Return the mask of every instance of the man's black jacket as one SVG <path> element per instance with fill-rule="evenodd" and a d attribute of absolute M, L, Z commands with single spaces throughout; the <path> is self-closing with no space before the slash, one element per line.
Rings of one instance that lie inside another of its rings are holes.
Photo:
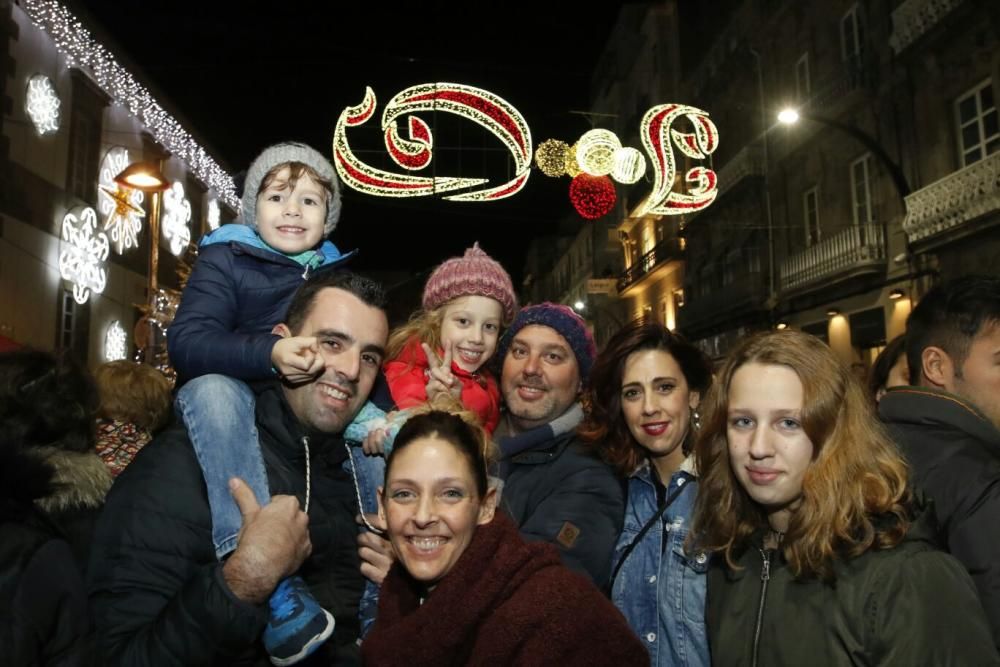
<path fill-rule="evenodd" d="M 94 537 L 89 572 L 90 596 L 100 647 L 109 665 L 218 665 L 269 664 L 260 637 L 267 619 L 267 605 L 252 605 L 237 599 L 227 587 L 213 549 L 210 512 L 203 477 L 183 425 L 176 425 L 145 447 L 112 487 Z M 311 496 L 309 511 L 312 553 L 299 571 L 321 605 L 336 616 L 335 635 L 307 662 L 328 665 L 357 663 L 357 608 L 362 588 L 354 520 L 357 508 L 353 481 L 340 467 L 347 453 L 340 438 L 310 436 Z M 302 440 L 305 434 L 289 409 L 277 384 L 257 396 L 257 423 L 271 493 L 296 495 L 304 505 L 306 485 L 306 458 Z"/>

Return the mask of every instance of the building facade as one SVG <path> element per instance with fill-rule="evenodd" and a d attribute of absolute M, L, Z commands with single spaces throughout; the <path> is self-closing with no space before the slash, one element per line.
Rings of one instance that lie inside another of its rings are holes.
<path fill-rule="evenodd" d="M 170 184 L 160 200 L 157 278 L 166 298 L 178 287 L 181 258 L 206 230 L 233 219 L 238 203 L 232 178 L 193 136 L 193 130 L 174 119 L 161 95 L 156 99 L 110 42 L 96 37 L 101 31 L 60 3 L 40 0 L 0 1 L 0 57 L 6 65 L 0 82 L 4 112 L 0 124 L 0 335 L 17 344 L 69 352 L 93 366 L 112 358 L 133 357 L 138 333 L 144 340 L 149 331 L 138 325 L 149 298 L 151 196 L 118 186 L 113 178 L 132 163 L 150 162 L 158 166 Z"/>

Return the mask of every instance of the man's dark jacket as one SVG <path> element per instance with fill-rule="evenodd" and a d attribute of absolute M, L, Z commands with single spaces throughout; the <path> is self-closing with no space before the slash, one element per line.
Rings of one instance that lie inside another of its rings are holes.
<path fill-rule="evenodd" d="M 145 448 L 115 482 L 96 530 L 89 570 L 90 599 L 102 652 L 110 665 L 269 665 L 260 637 L 267 619 L 267 605 L 251 605 L 236 598 L 226 584 L 213 548 L 210 513 L 202 474 L 185 430 L 179 426 L 167 431 Z M 357 663 L 358 603 L 362 588 L 354 522 L 357 506 L 353 481 L 340 467 L 347 454 L 339 437 L 310 436 L 311 486 L 309 521 L 312 552 L 299 571 L 321 605 L 335 615 L 337 629 L 315 656 L 316 664 L 336 665 Z M 261 447 L 272 493 L 296 495 L 304 505 L 306 486 L 306 458 L 302 440 L 305 435 L 275 383 L 259 394 L 256 408 Z"/>
<path fill-rule="evenodd" d="M 914 485 L 927 493 L 934 501 L 943 539 L 950 553 L 963 563 L 973 580 L 991 626 L 993 637 L 1000 648 L 1000 431 L 975 407 L 960 397 L 948 393 L 921 387 L 892 388 L 879 403 L 879 412 L 912 467 Z"/>
<path fill-rule="evenodd" d="M 565 565 L 588 578 L 602 588 L 610 576 L 611 558 L 615 543 L 623 527 L 625 506 L 625 489 L 610 467 L 589 452 L 572 430 L 556 435 L 548 424 L 514 436 L 501 435 L 497 438 L 503 457 L 501 472 L 504 482 L 501 500 L 502 508 L 515 520 L 524 539 L 550 542 L 556 546 Z"/>

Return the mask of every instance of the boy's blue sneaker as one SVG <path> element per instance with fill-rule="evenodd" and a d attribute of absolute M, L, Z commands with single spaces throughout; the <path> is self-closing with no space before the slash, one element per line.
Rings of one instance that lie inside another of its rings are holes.
<path fill-rule="evenodd" d="M 293 576 L 281 581 L 269 599 L 270 614 L 268 622 L 263 634 L 263 641 L 272 663 L 279 666 L 295 664 L 308 656 L 330 637 L 334 629 L 335 621 L 332 615 L 318 604 L 301 577 Z"/>

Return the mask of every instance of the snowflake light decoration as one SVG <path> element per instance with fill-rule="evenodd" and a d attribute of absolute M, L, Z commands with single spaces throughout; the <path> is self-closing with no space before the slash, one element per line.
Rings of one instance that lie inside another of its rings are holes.
<path fill-rule="evenodd" d="M 38 74 L 31 77 L 28 81 L 28 87 L 25 102 L 25 110 L 40 136 L 56 132 L 59 128 L 60 116 L 60 101 L 50 79 L 44 75 Z"/>
<path fill-rule="evenodd" d="M 191 235 L 189 224 L 192 214 L 191 206 L 185 195 L 183 186 L 179 181 L 175 181 L 170 188 L 163 195 L 164 213 L 162 227 L 164 236 L 169 240 L 171 252 L 176 256 L 181 255 L 190 243 Z"/>
<path fill-rule="evenodd" d="M 142 225 L 141 218 L 146 215 L 141 207 L 144 197 L 143 191 L 123 188 L 114 181 L 114 177 L 130 164 L 128 150 L 123 147 L 114 147 L 106 155 L 100 166 L 99 175 L 99 210 L 105 221 L 103 229 L 110 234 L 110 238 L 116 252 L 120 255 L 130 248 L 138 247 L 137 237 Z"/>
<path fill-rule="evenodd" d="M 87 302 L 91 292 L 100 293 L 105 289 L 107 278 L 105 263 L 108 257 L 110 246 L 107 235 L 102 232 L 97 232 L 97 215 L 92 207 L 74 209 L 65 215 L 62 224 L 59 263 L 61 277 L 73 284 L 74 299 L 81 305 Z"/>
<path fill-rule="evenodd" d="M 127 359 L 127 335 L 119 320 L 114 320 L 108 327 L 105 334 L 104 353 L 106 361 L 112 361 Z"/>

